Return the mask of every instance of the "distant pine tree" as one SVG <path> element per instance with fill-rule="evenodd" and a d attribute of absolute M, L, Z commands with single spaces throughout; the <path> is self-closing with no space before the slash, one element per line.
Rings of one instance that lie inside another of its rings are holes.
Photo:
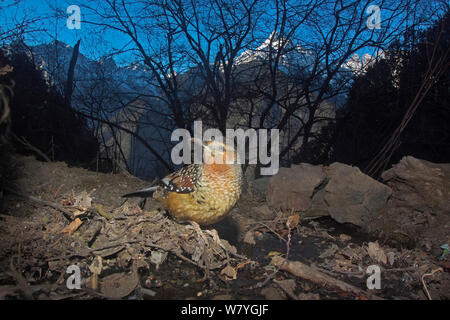
<path fill-rule="evenodd" d="M 385 52 L 386 58 L 378 62 L 363 75 L 356 79 L 351 89 L 346 107 L 339 112 L 337 119 L 333 160 L 355 165 L 365 169 L 371 160 L 378 153 L 400 124 L 411 103 L 420 87 L 424 76 L 428 68 L 430 56 L 433 51 L 434 45 L 440 34 L 437 50 L 437 54 L 442 54 L 449 51 L 450 21 L 450 15 L 448 13 L 431 28 L 419 33 L 411 33 L 405 36 L 404 41 L 393 44 L 389 50 Z M 450 162 L 450 89 L 448 65 L 447 59 L 442 75 L 437 79 L 400 136 L 399 142 L 389 160 L 387 166 L 397 162 L 405 155 L 410 155 L 434 162 Z"/>

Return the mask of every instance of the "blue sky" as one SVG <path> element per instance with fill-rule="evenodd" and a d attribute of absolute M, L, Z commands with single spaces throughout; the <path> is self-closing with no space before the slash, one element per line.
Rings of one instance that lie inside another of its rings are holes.
<path fill-rule="evenodd" d="M 87 4 L 89 1 L 42 0 L 23 0 L 19 4 L 8 7 L 7 6 L 16 2 L 8 0 L 0 2 L 0 28 L 5 29 L 10 28 L 25 19 L 31 19 L 36 18 L 40 20 L 32 22 L 34 27 L 40 31 L 26 34 L 25 39 L 27 44 L 34 45 L 51 42 L 56 39 L 72 46 L 76 43 L 78 39 L 81 39 L 80 51 L 85 55 L 91 58 L 97 59 L 102 56 L 108 54 L 113 47 L 119 49 L 126 45 L 128 40 L 127 37 L 117 32 L 109 32 L 96 36 L 93 31 L 93 27 L 88 24 L 81 22 L 81 29 L 69 29 L 66 25 L 66 19 L 71 15 L 66 12 L 69 5 L 73 4 L 80 5 Z M 81 18 L 83 21 L 83 9 L 81 12 Z"/>
<path fill-rule="evenodd" d="M 25 19 L 39 18 L 39 20 L 34 22 L 33 26 L 41 31 L 25 34 L 26 41 L 29 45 L 33 45 L 52 42 L 55 38 L 72 46 L 81 38 L 81 43 L 80 52 L 89 58 L 96 59 L 108 54 L 114 49 L 119 50 L 127 46 L 129 42 L 129 38 L 125 35 L 117 31 L 110 31 L 100 34 L 96 32 L 93 26 L 83 22 L 85 11 L 81 10 L 81 29 L 68 29 L 66 25 L 66 20 L 69 15 L 66 12 L 68 6 L 73 4 L 81 6 L 88 4 L 95 6 L 99 2 L 84 0 L 73 1 L 61 0 L 45 0 L 41 1 L 29 0 L 21 0 L 18 5 L 7 6 L 16 2 L 13 0 L 5 0 L 0 2 L 0 28 L 7 29 Z M 129 53 L 120 56 L 116 56 L 115 59 L 118 64 L 128 64 L 137 58 Z M 373 49 L 369 48 L 365 48 L 357 52 L 360 56 L 365 53 L 373 53 Z M 308 37 L 308 32 L 303 29 L 304 33 L 304 37 Z M 267 37 L 271 32 L 273 30 L 267 30 Z M 427 0 L 431 4 L 435 0 Z M 255 47 L 260 44 L 255 43 Z M 59 14 L 55 14 L 57 10 Z"/>

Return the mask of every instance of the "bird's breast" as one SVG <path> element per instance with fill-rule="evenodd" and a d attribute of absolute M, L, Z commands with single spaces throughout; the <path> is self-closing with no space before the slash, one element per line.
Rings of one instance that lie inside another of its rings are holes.
<path fill-rule="evenodd" d="M 203 169 L 201 181 L 198 182 L 194 191 L 190 193 L 185 193 L 167 192 L 166 196 L 163 200 L 163 206 L 167 209 L 177 218 L 181 220 L 191 220 L 203 225 L 212 224 L 222 219 L 232 208 L 236 203 L 240 196 L 241 190 L 242 175 L 240 169 L 229 165 L 222 165 L 228 167 L 210 167 L 205 165 Z"/>

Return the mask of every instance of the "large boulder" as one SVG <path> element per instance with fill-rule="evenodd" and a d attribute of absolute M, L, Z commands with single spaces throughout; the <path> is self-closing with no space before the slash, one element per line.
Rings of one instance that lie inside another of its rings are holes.
<path fill-rule="evenodd" d="M 328 207 L 329 214 L 332 218 L 341 223 L 351 223 L 366 229 L 371 222 L 378 216 L 385 207 L 388 199 L 392 193 L 392 189 L 381 183 L 362 173 L 359 168 L 339 163 L 334 163 L 328 167 L 328 183 L 325 188 L 325 192 L 324 199 Z"/>
<path fill-rule="evenodd" d="M 280 168 L 278 174 L 272 177 L 269 182 L 266 195 L 267 202 L 270 207 L 288 212 L 297 211 L 303 212 L 303 217 L 313 217 L 330 216 L 340 223 L 350 223 L 367 229 L 368 224 L 383 210 L 392 192 L 389 187 L 363 174 L 358 168 L 339 163 L 335 163 L 327 167 L 319 166 L 303 163 L 299 165 L 293 165 L 289 168 Z"/>
<path fill-rule="evenodd" d="M 248 191 L 249 195 L 251 195 L 253 199 L 260 202 L 264 202 L 266 198 L 267 189 L 271 178 L 267 177 L 266 177 L 255 179 L 251 181 L 248 181 L 248 187 L 249 187 Z"/>
<path fill-rule="evenodd" d="M 252 181 L 252 188 L 258 192 L 264 194 L 266 194 L 270 179 L 269 177 L 262 177 L 264 178 L 259 178 Z"/>
<path fill-rule="evenodd" d="M 372 225 L 372 231 L 380 233 L 386 237 L 402 244 L 418 245 L 426 249 L 435 251 L 439 254 L 441 245 L 449 242 L 450 235 L 450 164 L 437 164 L 407 156 L 397 164 L 383 173 L 382 177 L 393 190 L 393 195 L 389 201 L 387 209 Z"/>
<path fill-rule="evenodd" d="M 415 158 L 411 156 L 406 156 L 396 165 L 382 174 L 383 179 L 394 191 L 397 203 L 409 207 L 425 212 L 436 214 L 443 212 L 450 214 L 450 164 L 438 164 Z"/>
<path fill-rule="evenodd" d="M 402 244 L 415 246 L 419 245 L 427 249 L 440 251 L 440 245 L 449 241 L 450 231 L 450 164 L 437 164 L 407 156 L 402 159 L 399 163 L 383 173 L 382 177 L 386 184 L 381 183 L 362 173 L 358 168 L 339 163 L 334 163 L 328 167 L 306 164 L 294 165 L 290 168 L 281 168 L 278 174 L 269 179 L 266 195 L 268 205 L 275 209 L 280 209 L 289 213 L 293 211 L 302 212 L 302 217 L 316 217 L 328 215 L 340 223 L 351 223 L 369 232 Z"/>
<path fill-rule="evenodd" d="M 293 165 L 289 168 L 280 168 L 279 172 L 269 180 L 266 197 L 268 205 L 273 208 L 285 211 L 307 211 L 311 209 L 313 205 L 313 197 L 315 193 L 326 180 L 326 175 L 324 167 L 320 165 L 316 166 L 305 163 L 297 165 Z"/>

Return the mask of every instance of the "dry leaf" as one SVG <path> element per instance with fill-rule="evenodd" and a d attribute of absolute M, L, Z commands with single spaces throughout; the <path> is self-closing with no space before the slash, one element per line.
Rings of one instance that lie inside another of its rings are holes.
<path fill-rule="evenodd" d="M 387 258 L 383 250 L 379 245 L 378 242 L 369 242 L 368 249 L 368 253 L 371 258 L 377 262 L 381 262 L 384 264 L 388 263 L 387 262 Z"/>
<path fill-rule="evenodd" d="M 106 211 L 103 207 L 102 203 L 97 206 L 97 210 L 99 214 L 108 220 L 110 220 L 112 217 L 112 215 L 107 212 Z"/>
<path fill-rule="evenodd" d="M 287 220 L 286 225 L 289 229 L 293 229 L 294 228 L 299 224 L 300 218 L 299 214 L 294 214 L 296 215 L 289 216 L 289 218 Z"/>
<path fill-rule="evenodd" d="M 157 251 L 152 251 L 151 254 L 150 258 L 150 262 L 156 265 L 156 270 L 158 270 L 159 266 L 160 265 L 166 260 L 167 256 L 167 252 Z"/>
<path fill-rule="evenodd" d="M 204 252 L 203 240 L 201 238 L 197 246 L 196 246 L 194 251 L 191 257 L 192 260 L 196 262 L 198 262 L 202 256 Z"/>
<path fill-rule="evenodd" d="M 251 260 L 247 260 L 247 261 L 239 263 L 236 268 L 236 271 L 242 268 L 246 265 L 252 262 Z"/>
<path fill-rule="evenodd" d="M 87 214 L 87 213 L 86 211 L 76 210 L 73 212 L 74 217 L 79 217 L 79 216 Z"/>
<path fill-rule="evenodd" d="M 221 270 L 220 275 L 225 275 L 225 279 L 228 280 L 234 279 L 233 280 L 237 279 L 237 272 L 234 268 L 229 265 L 228 265 L 223 269 Z"/>
<path fill-rule="evenodd" d="M 100 275 L 102 271 L 103 265 L 102 261 L 103 261 L 101 257 L 100 256 L 96 256 L 96 257 L 93 261 L 89 267 L 89 270 L 94 274 Z"/>
<path fill-rule="evenodd" d="M 247 231 L 245 235 L 243 240 L 245 244 L 246 243 L 251 245 L 255 245 L 256 243 L 254 239 L 254 233 L 251 231 Z"/>
<path fill-rule="evenodd" d="M 393 252 L 388 252 L 387 254 L 387 258 L 389 262 L 390 265 L 392 266 L 394 263 L 396 259 L 395 258 L 395 253 Z"/>
<path fill-rule="evenodd" d="M 267 255 L 267 257 L 279 256 L 283 254 L 282 253 L 275 251 L 270 251 Z"/>
<path fill-rule="evenodd" d="M 103 258 L 109 257 L 118 253 L 124 249 L 125 247 L 125 245 L 119 245 L 119 246 L 111 248 L 102 249 L 100 250 L 96 250 L 94 249 L 96 255 L 97 255 Z"/>
<path fill-rule="evenodd" d="M 117 273 L 109 275 L 103 278 L 100 283 L 100 291 L 107 297 L 113 299 L 117 299 L 122 298 L 131 294 L 139 284 L 139 278 L 137 273 L 134 269 L 130 274 Z"/>
<path fill-rule="evenodd" d="M 62 205 L 65 206 L 72 206 L 73 204 L 73 202 L 71 200 L 67 199 L 63 199 L 61 202 Z"/>
<path fill-rule="evenodd" d="M 82 208 L 86 210 L 87 209 L 91 207 L 92 198 L 88 195 L 86 191 L 84 191 L 79 194 L 79 195 L 75 197 L 74 206 Z"/>
<path fill-rule="evenodd" d="M 68 233 L 68 235 L 70 235 L 77 230 L 82 223 L 82 221 L 78 218 L 77 218 L 74 220 L 67 226 L 60 231 L 63 233 Z"/>
<path fill-rule="evenodd" d="M 337 250 L 338 252 L 338 247 L 337 245 L 333 243 L 330 247 L 325 250 L 319 256 L 320 259 L 323 259 L 334 256 L 336 252 Z"/>

